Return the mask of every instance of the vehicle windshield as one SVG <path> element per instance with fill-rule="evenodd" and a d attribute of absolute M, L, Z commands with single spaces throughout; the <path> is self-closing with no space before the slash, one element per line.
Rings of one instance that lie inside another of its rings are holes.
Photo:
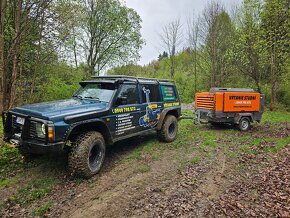
<path fill-rule="evenodd" d="M 88 99 L 100 101 L 108 103 L 111 99 L 115 89 L 113 85 L 111 84 L 103 84 L 99 83 L 101 84 L 84 84 L 73 96 L 73 97 L 77 97 L 81 99 Z"/>

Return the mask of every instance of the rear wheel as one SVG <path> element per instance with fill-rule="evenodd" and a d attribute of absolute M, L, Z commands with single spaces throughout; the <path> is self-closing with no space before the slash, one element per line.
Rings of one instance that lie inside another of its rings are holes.
<path fill-rule="evenodd" d="M 249 130 L 250 126 L 250 119 L 246 117 L 242 117 L 240 120 L 238 125 L 240 130 L 242 131 L 246 131 Z"/>
<path fill-rule="evenodd" d="M 176 117 L 172 115 L 167 115 L 164 120 L 162 125 L 161 129 L 157 132 L 159 140 L 162 141 L 166 142 L 170 142 L 174 141 L 177 135 L 178 129 L 178 123 Z"/>
<path fill-rule="evenodd" d="M 69 154 L 68 161 L 68 167 L 70 172 L 86 178 L 90 178 L 91 177 L 99 172 L 102 166 L 105 156 L 105 149 L 106 151 L 105 142 L 103 136 L 98 132 L 93 131 L 85 133 L 79 136 L 74 144 L 74 148 L 72 150 Z"/>

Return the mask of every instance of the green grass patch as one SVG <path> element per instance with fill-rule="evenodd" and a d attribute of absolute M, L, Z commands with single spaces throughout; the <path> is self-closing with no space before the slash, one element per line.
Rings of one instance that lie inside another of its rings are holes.
<path fill-rule="evenodd" d="M 201 160 L 201 158 L 197 156 L 197 157 L 192 158 L 190 161 L 191 164 L 198 164 Z"/>
<path fill-rule="evenodd" d="M 262 141 L 262 139 L 258 138 L 254 138 L 252 140 L 252 144 L 255 146 L 261 145 L 260 144 Z"/>
<path fill-rule="evenodd" d="M 150 140 L 145 142 L 140 145 L 136 148 L 128 155 L 127 159 L 136 160 L 141 160 L 143 159 L 143 155 L 147 155 L 151 156 L 153 160 L 156 160 L 160 158 L 160 152 L 162 145 L 156 139 L 152 139 Z"/>
<path fill-rule="evenodd" d="M 271 111 L 267 111 L 263 113 L 262 122 L 270 122 L 274 123 L 283 122 L 290 122 L 290 113 L 288 112 Z"/>
<path fill-rule="evenodd" d="M 290 142 L 290 137 L 287 137 L 283 138 L 278 138 L 280 139 L 274 138 L 269 138 L 264 140 L 269 143 L 273 143 L 275 145 L 273 146 L 267 146 L 265 149 L 266 152 L 269 152 L 276 153 L 280 151 L 287 146 Z"/>
<path fill-rule="evenodd" d="M 0 179 L 0 188 L 7 187 L 11 186 L 15 184 L 19 181 L 19 178 L 13 177 L 14 178 Z"/>
<path fill-rule="evenodd" d="M 33 212 L 33 215 L 36 216 L 42 217 L 49 211 L 52 206 L 52 202 L 50 202 L 52 201 L 48 202 L 44 205 L 35 209 Z"/>
<path fill-rule="evenodd" d="M 203 136 L 204 139 L 203 144 L 207 147 L 209 146 L 215 148 L 219 145 L 216 142 L 216 134 L 211 132 L 206 132 Z"/>
<path fill-rule="evenodd" d="M 151 168 L 150 167 L 149 165 L 145 164 L 138 164 L 138 165 L 135 170 L 134 172 L 137 173 L 144 173 L 149 172 Z"/>
<path fill-rule="evenodd" d="M 46 178 L 42 178 L 30 182 L 29 184 L 24 187 L 20 188 L 15 195 L 9 198 L 9 202 L 13 204 L 27 205 L 28 204 L 37 200 L 43 199 L 45 196 L 51 192 L 52 188 L 55 184 L 59 183 L 59 179 Z"/>
<path fill-rule="evenodd" d="M 5 144 L 2 141 L 2 144 L 0 146 L 0 177 L 6 177 L 7 175 L 15 170 L 20 168 L 20 167 L 23 163 L 22 158 L 18 151 L 18 149 L 9 147 Z"/>
<path fill-rule="evenodd" d="M 194 129 L 194 125 L 192 120 L 182 120 L 178 123 L 179 127 L 177 137 L 173 142 L 169 144 L 169 147 L 176 149 L 177 149 L 181 146 L 187 146 L 192 144 L 193 142 L 193 134 L 195 133 L 196 129 L 195 127 Z"/>

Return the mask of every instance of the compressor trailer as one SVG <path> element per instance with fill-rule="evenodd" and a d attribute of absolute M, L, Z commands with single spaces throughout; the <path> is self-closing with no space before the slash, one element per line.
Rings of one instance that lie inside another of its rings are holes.
<path fill-rule="evenodd" d="M 197 117 L 195 121 L 196 125 L 204 121 L 213 125 L 219 125 L 224 123 L 233 124 L 238 126 L 240 130 L 245 131 L 250 128 L 250 123 L 255 121 L 260 122 L 262 117 L 262 114 L 264 110 L 264 95 L 254 91 L 253 89 L 229 88 L 211 88 L 209 92 L 196 93 L 195 98 L 195 112 Z"/>

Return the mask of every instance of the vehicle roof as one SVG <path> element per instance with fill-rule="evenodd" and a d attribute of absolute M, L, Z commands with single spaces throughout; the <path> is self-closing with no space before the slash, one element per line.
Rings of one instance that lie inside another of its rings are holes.
<path fill-rule="evenodd" d="M 209 92 L 255 92 L 254 89 L 246 88 L 226 88 L 216 87 L 212 87 Z"/>
<path fill-rule="evenodd" d="M 138 77 L 122 75 L 112 75 L 108 76 L 94 76 L 92 77 L 96 80 L 84 81 L 85 82 L 97 83 L 104 82 L 109 82 L 114 83 L 122 81 L 123 83 L 124 81 L 131 82 L 145 84 L 154 84 L 171 85 L 175 85 L 175 83 L 173 80 L 165 79 L 150 78 Z"/>

